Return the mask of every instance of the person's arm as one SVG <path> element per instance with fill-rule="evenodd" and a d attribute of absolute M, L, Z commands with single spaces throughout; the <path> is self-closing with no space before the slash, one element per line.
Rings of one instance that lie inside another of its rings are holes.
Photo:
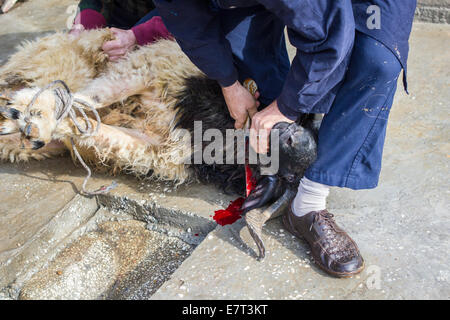
<path fill-rule="evenodd" d="M 238 82 L 238 74 L 233 62 L 232 52 L 230 46 L 221 31 L 220 20 L 217 12 L 210 7 L 210 1 L 200 0 L 155 0 L 154 2 L 167 28 L 174 36 L 184 52 L 198 68 L 204 72 L 208 77 L 217 81 L 220 85 L 229 111 L 232 118 L 235 119 L 235 128 L 238 129 L 242 128 L 248 116 L 252 116 L 256 113 L 258 104 L 254 97 Z"/>
<path fill-rule="evenodd" d="M 296 47 L 297 53 L 293 61 L 282 91 L 279 97 L 265 109 L 255 114 L 252 120 L 252 127 L 254 134 L 250 136 L 250 145 L 259 153 L 266 153 L 268 149 L 269 134 L 273 126 L 279 122 L 291 122 L 296 120 L 304 113 L 326 113 L 334 100 L 336 94 L 345 75 L 353 46 L 355 31 L 354 17 L 350 0 L 301 0 L 297 1 L 283 0 L 257 0 L 280 18 L 287 25 L 289 38 L 292 45 Z M 258 133 L 259 140 L 255 133 Z"/>
<path fill-rule="evenodd" d="M 128 30 L 124 30 L 116 28 L 111 28 L 111 32 L 113 33 L 114 39 L 104 43 L 102 47 L 103 50 L 108 56 L 111 61 L 116 61 L 123 57 L 137 45 L 145 45 L 161 38 L 168 38 L 171 36 L 165 27 L 160 16 L 156 16 L 144 23 L 134 27 Z"/>
<path fill-rule="evenodd" d="M 171 37 L 171 35 L 164 24 L 162 19 L 160 16 L 156 16 L 146 22 L 136 26 L 131 29 L 133 32 L 136 39 L 137 44 L 142 46 L 155 41 L 159 39 L 166 39 Z"/>
<path fill-rule="evenodd" d="M 257 0 L 269 10 L 278 16 L 287 25 L 290 43 L 297 49 L 297 53 L 293 61 L 282 92 L 277 101 L 279 109 L 283 115 L 292 120 L 296 120 L 301 113 L 323 113 L 327 112 L 344 77 L 353 47 L 355 32 L 355 26 L 351 0 L 302 0 L 298 1 L 282 0 Z"/>
<path fill-rule="evenodd" d="M 144 23 L 134 27 L 128 30 L 124 30 L 116 28 L 110 28 L 114 36 L 114 39 L 106 42 L 103 44 L 102 49 L 108 56 L 111 61 L 116 61 L 123 57 L 137 45 L 145 45 L 161 38 L 167 38 L 171 37 L 170 33 L 168 32 L 163 23 L 161 17 L 156 16 Z"/>
<path fill-rule="evenodd" d="M 220 22 L 216 12 L 209 6 L 210 1 L 200 0 L 155 0 L 154 3 L 167 28 L 174 36 L 182 49 L 195 65 L 205 73 L 210 78 L 218 81 L 222 87 L 228 87 L 237 81 L 238 75 L 235 67 L 233 63 L 233 58 L 229 44 L 221 33 Z"/>
<path fill-rule="evenodd" d="M 105 18 L 101 13 L 103 6 L 102 1 L 98 0 L 81 0 L 78 7 L 80 11 L 75 18 L 73 27 L 69 33 L 73 34 L 81 31 L 82 30 L 87 30 L 105 27 L 107 23 Z"/>

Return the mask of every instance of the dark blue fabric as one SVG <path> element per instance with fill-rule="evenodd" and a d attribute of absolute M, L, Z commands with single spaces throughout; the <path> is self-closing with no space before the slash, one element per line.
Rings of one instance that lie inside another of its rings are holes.
<path fill-rule="evenodd" d="M 297 50 L 296 55 L 293 61 L 282 92 L 277 100 L 280 111 L 287 117 L 293 120 L 297 119 L 300 113 L 326 113 L 329 109 L 346 71 L 354 40 L 354 20 L 350 1 L 344 0 L 309 0 L 291 1 L 257 0 L 269 11 L 280 17 L 287 27 L 290 42 Z"/>
<path fill-rule="evenodd" d="M 284 33 L 284 24 L 275 16 L 260 6 L 249 8 L 241 8 L 233 10 L 221 10 L 220 19 L 222 31 L 226 38 L 230 44 L 233 55 L 233 59 L 234 65 L 238 71 L 238 80 L 241 82 L 248 78 L 254 79 L 258 85 L 261 93 L 260 101 L 263 105 L 267 105 L 277 99 L 281 92 L 290 67 L 290 63 L 286 48 L 286 43 Z"/>
<path fill-rule="evenodd" d="M 283 37 L 275 17 L 288 27 L 289 40 L 298 50 L 278 99 L 278 104 L 281 112 L 290 119 L 296 119 L 301 112 L 318 113 L 327 113 L 342 82 L 349 60 L 354 37 L 354 23 L 357 30 L 374 38 L 383 43 L 397 56 L 405 70 L 406 81 L 406 64 L 408 52 L 408 40 L 416 4 L 416 0 L 276 0 L 155 0 L 155 4 L 159 9 L 166 26 L 175 37 L 184 51 L 197 66 L 211 78 L 216 80 L 223 86 L 228 86 L 238 79 L 242 80 L 248 76 L 256 80 L 260 89 L 263 104 L 267 104 L 272 99 L 276 98 L 283 79 L 284 69 L 274 72 L 272 78 L 265 77 L 269 72 L 285 65 L 285 52 L 279 42 Z M 371 14 L 366 11 L 372 5 L 379 5 L 381 16 L 381 29 L 368 29 L 367 22 Z M 258 11 L 259 18 L 253 15 L 257 3 L 263 5 L 268 12 L 265 15 Z M 236 30 L 229 29 L 236 22 Z M 272 31 L 267 27 L 273 24 Z M 250 15 L 245 18 L 245 11 Z"/>
<path fill-rule="evenodd" d="M 400 61 L 404 69 L 404 86 L 407 91 L 406 74 L 407 76 L 407 62 L 409 47 L 408 41 L 411 30 L 417 2 L 416 0 L 352 0 L 352 4 L 355 18 L 356 29 L 361 32 L 372 37 L 381 42 L 391 50 Z M 381 18 L 380 29 L 368 28 L 367 21 L 372 14 L 367 12 L 370 5 L 375 5 L 380 8 Z"/>
<path fill-rule="evenodd" d="M 389 48 L 367 35 L 357 32 L 354 49 L 347 74 L 334 102 L 330 110 L 325 116 L 319 131 L 318 152 L 317 159 L 304 175 L 310 180 L 331 186 L 347 187 L 354 189 L 376 188 L 381 167 L 381 162 L 387 123 L 397 84 L 397 80 L 402 67 L 399 61 Z"/>
<path fill-rule="evenodd" d="M 219 15 L 219 10 L 212 9 L 212 2 L 205 0 L 156 0 L 155 4 L 168 30 L 176 39 L 178 43 L 187 55 L 209 78 L 217 80 L 221 85 L 226 86 L 230 85 L 238 79 L 238 73 L 234 66 L 232 53 L 229 42 L 225 38 L 221 30 Z"/>
<path fill-rule="evenodd" d="M 248 74 L 257 81 L 262 77 L 263 81 L 256 82 L 261 89 L 262 103 L 277 98 L 274 94 L 282 84 L 284 70 L 278 70 L 272 78 L 266 76 L 280 65 L 284 67 L 286 52 L 281 43 L 283 36 L 281 25 L 287 25 L 290 42 L 297 48 L 297 54 L 278 98 L 278 102 L 281 112 L 291 119 L 296 119 L 300 112 L 327 112 L 345 73 L 354 40 L 354 20 L 350 0 L 303 0 L 299 1 L 283 0 L 257 0 L 262 6 L 247 7 L 247 1 L 231 0 L 210 1 L 202 0 L 156 0 L 155 3 L 168 29 L 175 37 L 183 50 L 194 63 L 209 77 L 216 80 L 223 86 L 227 86 L 244 77 L 241 73 Z M 245 50 L 238 51 L 245 56 L 233 55 L 235 48 L 244 46 Z M 250 13 L 250 20 L 244 19 L 244 12 Z M 239 20 L 236 31 L 229 29 Z M 243 71 L 243 61 L 250 62 Z M 259 10 L 257 15 L 251 18 L 255 10 Z M 238 34 L 249 30 L 250 34 Z M 235 5 L 239 8 L 228 9 Z M 261 24 L 259 28 L 255 21 Z M 267 29 L 272 25 L 272 30 Z"/>
<path fill-rule="evenodd" d="M 408 53 L 409 49 L 408 42 L 417 3 L 417 0 L 351 0 L 355 19 L 356 29 L 361 32 L 370 36 L 383 43 L 398 57 L 404 69 L 406 70 Z M 224 8 L 243 7 L 260 3 L 264 4 L 266 1 L 248 0 L 211 0 L 217 3 L 220 7 Z M 368 27 L 367 22 L 374 12 L 370 10 L 368 13 L 368 8 L 374 5 L 378 6 L 381 14 L 381 26 L 379 29 Z"/>
<path fill-rule="evenodd" d="M 159 16 L 158 10 L 156 9 L 154 9 L 151 11 L 139 20 L 134 26 L 136 26 L 144 23 L 148 21 L 154 17 L 157 16 Z"/>

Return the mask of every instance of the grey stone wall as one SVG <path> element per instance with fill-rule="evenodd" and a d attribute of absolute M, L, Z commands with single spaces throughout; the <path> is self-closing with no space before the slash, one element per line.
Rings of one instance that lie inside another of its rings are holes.
<path fill-rule="evenodd" d="M 450 23 L 450 0 L 418 0 L 418 4 L 416 12 L 416 20 L 420 21 L 436 23 Z"/>

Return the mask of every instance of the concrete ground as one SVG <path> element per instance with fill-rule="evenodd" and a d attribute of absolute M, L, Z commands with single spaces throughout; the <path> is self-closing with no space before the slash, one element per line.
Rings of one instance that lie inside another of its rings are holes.
<path fill-rule="evenodd" d="M 449 236 L 449 114 L 450 26 L 416 23 L 413 28 L 409 66 L 409 96 L 399 89 L 391 114 L 379 188 L 372 190 L 356 192 L 337 188 L 332 190 L 328 205 L 339 223 L 349 232 L 359 245 L 366 262 L 366 269 L 361 275 L 348 279 L 332 279 L 313 265 L 307 245 L 284 230 L 278 218 L 266 224 L 264 236 L 268 253 L 265 261 L 259 262 L 254 259 L 254 246 L 242 220 L 231 226 L 217 226 L 211 217 L 214 211 L 225 206 L 232 199 L 213 187 L 193 184 L 175 189 L 171 184 L 142 181 L 126 176 L 115 177 L 120 186 L 109 195 L 90 199 L 78 194 L 85 173 L 68 158 L 22 164 L 0 163 L 0 298 L 9 299 L 240 299 L 450 299 Z M 0 15 L 0 65 L 11 54 L 19 41 L 64 28 L 69 17 L 68 6 L 77 3 L 71 0 L 55 1 L 32 0 L 19 5 L 6 15 Z M 111 177 L 97 175 L 90 182 L 90 188 L 110 183 Z"/>

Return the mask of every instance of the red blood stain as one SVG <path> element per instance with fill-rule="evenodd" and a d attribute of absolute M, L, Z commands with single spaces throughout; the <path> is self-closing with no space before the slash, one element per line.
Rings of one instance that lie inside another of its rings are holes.
<path fill-rule="evenodd" d="M 218 224 L 222 226 L 232 224 L 236 221 L 241 218 L 242 210 L 240 209 L 242 205 L 244 202 L 244 198 L 239 198 L 234 201 L 230 202 L 230 204 L 227 209 L 223 210 L 219 210 L 215 211 L 215 214 L 213 218 Z"/>
<path fill-rule="evenodd" d="M 219 210 L 215 211 L 215 214 L 213 218 L 219 225 L 223 226 L 227 225 L 232 224 L 242 217 L 241 216 L 243 210 L 240 209 L 246 199 L 241 197 L 231 202 L 229 206 L 224 210 Z M 245 166 L 246 174 L 246 196 L 248 196 L 253 189 L 254 189 L 256 185 L 256 181 L 253 176 L 251 168 L 247 165 Z"/>
<path fill-rule="evenodd" d="M 249 165 L 245 165 L 246 187 L 246 196 L 248 197 L 250 193 L 256 186 L 256 181 L 254 177 L 251 169 Z"/>

